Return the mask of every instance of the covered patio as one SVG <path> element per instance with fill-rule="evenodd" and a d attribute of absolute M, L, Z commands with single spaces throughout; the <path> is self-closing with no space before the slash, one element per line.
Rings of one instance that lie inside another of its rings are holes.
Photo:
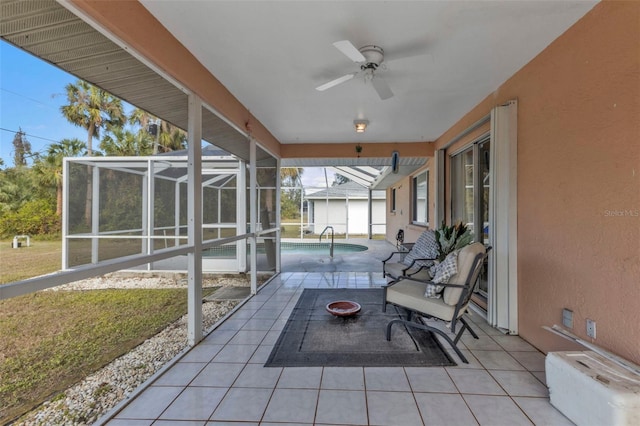
<path fill-rule="evenodd" d="M 0 297 L 6 298 L 92 276 L 184 255 L 189 259 L 189 350 L 101 421 L 110 424 L 350 424 L 567 424 L 568 420 L 549 404 L 543 362 L 547 352 L 584 349 L 544 329 L 556 325 L 628 363 L 640 363 L 640 330 L 633 320 L 640 309 L 640 195 L 639 186 L 640 82 L 640 3 L 627 1 L 493 2 L 331 2 L 206 2 L 102 1 L 78 0 L 33 2 L 2 0 L 2 38 L 188 131 L 186 234 L 178 246 L 105 260 L 93 255 L 90 262 L 45 279 L 37 278 L 0 287 Z M 383 278 L 364 272 L 286 272 L 276 249 L 274 278 L 257 293 L 255 249 L 247 261 L 254 295 L 206 337 L 201 330 L 201 250 L 239 240 L 254 248 L 260 240 L 280 242 L 279 172 L 284 165 L 387 167 L 369 189 L 384 189 L 387 195 L 386 240 L 392 244 L 399 229 L 411 243 L 425 230 L 460 220 L 473 229 L 475 241 L 492 246 L 482 296 L 470 318 L 482 332 L 479 340 L 462 339 L 469 365 L 433 368 L 266 368 L 262 366 L 303 288 L 330 286 L 366 288 L 381 286 Z M 238 223 L 248 224 L 231 237 L 202 236 L 202 141 L 218 146 L 245 162 L 240 186 L 247 189 L 247 207 Z M 258 200 L 260 168 L 275 191 Z M 587 320 L 597 322 L 597 334 L 584 328 Z M 365 121 L 367 129 L 356 132 L 355 125 Z M 571 321 L 563 322 L 565 312 L 571 312 Z"/>
<path fill-rule="evenodd" d="M 283 272 L 173 365 L 149 381 L 148 386 L 120 411 L 102 419 L 103 424 L 116 425 L 189 424 L 298 425 L 466 425 L 477 424 L 504 425 L 568 425 L 573 424 L 549 404 L 544 372 L 544 354 L 519 337 L 505 335 L 489 325 L 478 315 L 470 314 L 469 318 L 480 338 L 476 340 L 467 334 L 460 345 L 470 364 L 463 364 L 451 350 L 450 354 L 459 365 L 451 367 L 263 367 L 304 288 L 375 288 L 385 283 L 380 273 L 354 272 L 321 273 Z"/>

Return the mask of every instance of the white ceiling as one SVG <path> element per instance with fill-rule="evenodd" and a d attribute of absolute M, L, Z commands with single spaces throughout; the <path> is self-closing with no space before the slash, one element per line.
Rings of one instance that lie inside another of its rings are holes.
<path fill-rule="evenodd" d="M 533 58 L 595 5 L 595 1 L 237 1 L 141 0 L 145 7 L 167 28 L 283 143 L 346 142 L 397 142 L 434 140 L 479 102 Z M 369 83 L 357 78 L 321 93 L 314 88 L 347 73 L 358 71 L 358 67 L 331 44 L 340 40 L 349 40 L 357 47 L 373 43 L 384 49 L 387 69 L 380 71 L 395 94 L 393 98 L 381 101 Z M 355 134 L 352 120 L 365 117 L 370 123 L 365 134 Z"/>

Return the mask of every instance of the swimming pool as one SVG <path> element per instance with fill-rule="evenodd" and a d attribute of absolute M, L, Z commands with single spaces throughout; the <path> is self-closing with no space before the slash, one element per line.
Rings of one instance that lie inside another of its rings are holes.
<path fill-rule="evenodd" d="M 330 243 L 326 242 L 281 242 L 281 255 L 329 255 Z M 203 257 L 211 258 L 224 257 L 235 257 L 236 253 L 236 249 L 235 245 L 227 245 L 208 249 L 203 252 Z M 346 243 L 334 243 L 334 255 L 339 254 L 345 254 L 365 251 L 369 248 L 363 245 Z M 260 243 L 258 246 L 258 254 L 265 254 L 264 244 Z"/>
<path fill-rule="evenodd" d="M 329 252 L 330 247 L 330 243 L 326 242 L 321 243 L 319 242 L 281 242 L 281 254 L 325 254 Z M 334 254 L 345 254 L 365 251 L 369 248 L 363 245 L 346 243 L 334 243 Z"/>

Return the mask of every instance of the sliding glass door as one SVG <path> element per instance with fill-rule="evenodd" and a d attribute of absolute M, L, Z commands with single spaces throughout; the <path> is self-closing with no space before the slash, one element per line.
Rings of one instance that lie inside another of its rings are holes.
<path fill-rule="evenodd" d="M 489 204 L 490 182 L 490 138 L 486 136 L 467 148 L 451 157 L 451 215 L 452 223 L 462 221 L 473 231 L 475 240 L 489 246 Z M 487 307 L 488 287 L 488 267 L 485 263 L 474 302 L 486 311 Z"/>

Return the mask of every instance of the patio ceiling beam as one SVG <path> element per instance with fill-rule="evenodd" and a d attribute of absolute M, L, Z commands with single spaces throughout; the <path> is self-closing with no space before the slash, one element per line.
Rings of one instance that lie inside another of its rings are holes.
<path fill-rule="evenodd" d="M 352 158 L 356 163 L 357 155 L 355 148 L 356 144 L 350 143 L 316 143 L 312 144 L 283 144 L 280 151 L 282 159 L 305 158 Z M 392 142 L 388 143 L 358 143 L 362 148 L 360 156 L 364 158 L 377 158 L 384 159 L 380 165 L 391 165 L 391 155 L 395 150 L 399 153 L 401 158 L 406 157 L 429 157 L 433 156 L 434 150 L 434 144 L 422 142 Z"/>

